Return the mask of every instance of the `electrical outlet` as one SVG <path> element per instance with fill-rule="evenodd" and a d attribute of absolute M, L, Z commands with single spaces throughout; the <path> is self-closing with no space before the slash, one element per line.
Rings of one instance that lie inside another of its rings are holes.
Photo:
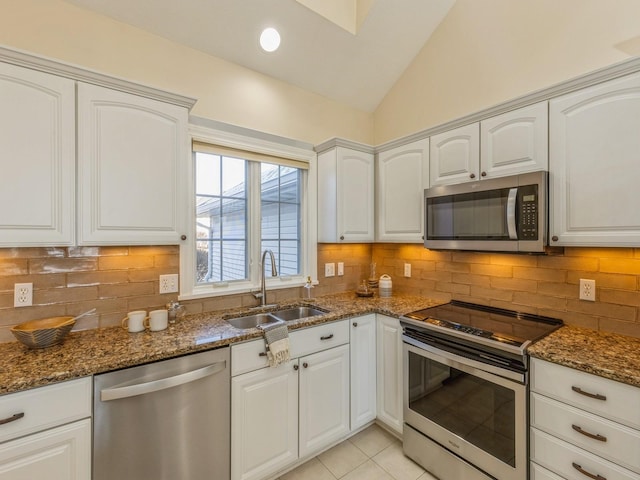
<path fill-rule="evenodd" d="M 331 277 L 335 276 L 335 263 L 326 263 L 325 266 L 325 277 Z"/>
<path fill-rule="evenodd" d="M 14 286 L 14 307 L 23 307 L 32 305 L 33 289 L 32 283 L 16 283 Z"/>
<path fill-rule="evenodd" d="M 410 278 L 411 276 L 411 264 L 409 263 L 405 263 L 404 266 L 404 277 Z"/>
<path fill-rule="evenodd" d="M 337 275 L 339 276 L 343 276 L 344 274 L 344 262 L 338 262 L 337 265 Z"/>
<path fill-rule="evenodd" d="M 580 291 L 579 298 L 582 300 L 595 301 L 595 294 L 596 289 L 595 280 L 585 279 L 580 279 Z"/>
<path fill-rule="evenodd" d="M 174 293 L 179 291 L 179 274 L 167 274 L 165 275 L 160 275 L 159 280 L 159 293 L 162 294 L 170 293 Z"/>

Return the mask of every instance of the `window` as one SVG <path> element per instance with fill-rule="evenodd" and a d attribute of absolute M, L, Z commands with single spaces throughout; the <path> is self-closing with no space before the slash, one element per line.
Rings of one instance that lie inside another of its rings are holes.
<path fill-rule="evenodd" d="M 302 285 L 308 276 L 315 278 L 315 229 L 309 230 L 310 222 L 315 222 L 315 214 L 310 215 L 308 196 L 309 162 L 316 155 L 309 149 L 307 161 L 299 161 L 206 143 L 194 140 L 192 171 L 192 230 L 196 239 L 181 246 L 181 299 L 258 290 L 260 280 L 260 261 L 263 250 L 271 250 L 275 256 L 278 276 L 272 279 L 270 261 L 264 266 L 269 289 Z"/>

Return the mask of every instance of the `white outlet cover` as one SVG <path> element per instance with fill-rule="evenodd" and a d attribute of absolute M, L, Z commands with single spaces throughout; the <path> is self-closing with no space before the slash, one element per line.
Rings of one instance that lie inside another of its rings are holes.
<path fill-rule="evenodd" d="M 32 306 L 33 298 L 33 283 L 16 283 L 14 286 L 14 307 L 19 307 Z"/>
<path fill-rule="evenodd" d="M 159 293 L 162 294 L 171 293 L 175 293 L 179 291 L 179 274 L 167 274 L 165 275 L 160 275 L 159 280 Z"/>
<path fill-rule="evenodd" d="M 579 297 L 581 300 L 594 301 L 596 300 L 595 294 L 596 290 L 595 280 L 587 279 L 580 279 L 580 290 Z"/>

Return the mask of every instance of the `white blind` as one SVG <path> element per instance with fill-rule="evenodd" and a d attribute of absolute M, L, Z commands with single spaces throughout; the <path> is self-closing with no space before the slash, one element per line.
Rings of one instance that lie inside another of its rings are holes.
<path fill-rule="evenodd" d="M 302 161 L 293 159 L 289 159 L 262 153 L 206 143 L 193 140 L 192 145 L 193 152 L 198 152 L 244 159 L 249 160 L 291 167 L 305 170 L 309 169 L 309 163 Z"/>

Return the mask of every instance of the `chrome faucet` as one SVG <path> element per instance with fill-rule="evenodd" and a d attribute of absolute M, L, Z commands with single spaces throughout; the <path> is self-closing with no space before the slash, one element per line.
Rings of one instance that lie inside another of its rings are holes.
<path fill-rule="evenodd" d="M 260 292 L 253 295 L 261 300 L 260 305 L 263 306 L 267 305 L 266 298 L 266 293 L 265 270 L 265 263 L 267 252 L 270 256 L 271 264 L 271 275 L 274 277 L 278 275 L 276 267 L 275 258 L 273 252 L 268 249 L 263 251 L 260 265 L 261 273 L 261 283 Z"/>

